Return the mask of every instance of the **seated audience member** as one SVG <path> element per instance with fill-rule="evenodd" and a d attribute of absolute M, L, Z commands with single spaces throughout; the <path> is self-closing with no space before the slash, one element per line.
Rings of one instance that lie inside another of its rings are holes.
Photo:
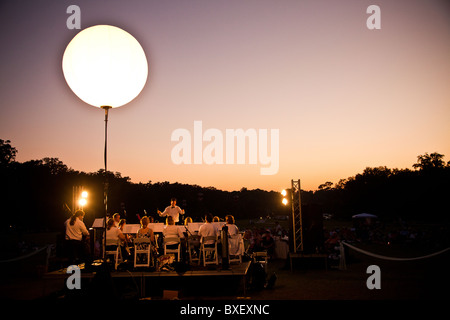
<path fill-rule="evenodd" d="M 330 237 L 324 242 L 324 246 L 328 253 L 334 251 L 334 248 L 339 245 L 340 240 L 339 236 L 337 232 L 332 232 Z"/>
<path fill-rule="evenodd" d="M 263 236 L 261 242 L 263 248 L 267 251 L 267 255 L 270 257 L 273 257 L 275 246 L 275 242 L 270 232 L 268 231 L 266 231 Z"/>
<path fill-rule="evenodd" d="M 244 235 L 243 237 L 244 241 L 245 252 L 252 253 L 254 248 L 254 241 L 253 237 L 252 232 L 250 229 L 246 229 L 248 230 L 245 230 Z"/>

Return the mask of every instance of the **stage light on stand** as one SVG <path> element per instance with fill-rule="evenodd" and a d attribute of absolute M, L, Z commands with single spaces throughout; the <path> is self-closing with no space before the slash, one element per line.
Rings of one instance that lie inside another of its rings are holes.
<path fill-rule="evenodd" d="M 81 206 L 81 210 L 83 210 L 85 205 L 87 204 L 87 200 L 86 198 L 82 198 L 78 201 L 80 208 Z"/>
<path fill-rule="evenodd" d="M 282 197 L 283 195 L 282 204 L 286 206 L 288 203 L 288 201 L 286 197 L 287 196 L 287 192 L 284 188 L 281 192 Z"/>

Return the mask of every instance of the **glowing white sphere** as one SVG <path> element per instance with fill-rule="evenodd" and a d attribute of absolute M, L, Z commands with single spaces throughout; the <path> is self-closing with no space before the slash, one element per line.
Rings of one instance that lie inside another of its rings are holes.
<path fill-rule="evenodd" d="M 74 93 L 82 100 L 88 104 L 98 107 L 107 106 L 115 108 L 130 102 L 141 92 L 147 80 L 148 72 L 148 66 L 145 52 L 137 40 L 127 32 L 117 27 L 106 25 L 96 25 L 83 30 L 74 37 L 68 45 L 63 55 L 62 68 L 67 83 Z"/>

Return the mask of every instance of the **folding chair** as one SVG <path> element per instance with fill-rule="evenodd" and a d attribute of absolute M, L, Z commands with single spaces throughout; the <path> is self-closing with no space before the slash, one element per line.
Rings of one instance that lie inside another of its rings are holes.
<path fill-rule="evenodd" d="M 266 274 L 268 271 L 268 256 L 266 251 L 261 251 L 263 252 L 254 252 L 253 255 L 253 261 L 261 263 L 264 267 Z"/>
<path fill-rule="evenodd" d="M 206 266 L 206 264 L 214 264 L 218 265 L 218 261 L 217 242 L 217 237 L 215 236 L 206 236 L 201 238 L 201 241 L 200 252 L 203 257 L 203 265 Z M 212 260 L 208 261 L 206 257 L 207 253 L 213 256 Z M 206 244 L 204 243 L 209 241 L 214 241 L 214 243 L 212 244 Z"/>
<path fill-rule="evenodd" d="M 110 256 L 114 256 L 114 267 L 116 271 L 120 262 L 122 262 L 122 256 L 120 246 L 120 240 L 108 239 L 106 241 L 106 248 L 111 247 L 115 247 L 115 249 L 113 250 L 107 250 L 105 251 L 105 255 L 106 257 Z"/>
<path fill-rule="evenodd" d="M 151 262 L 151 243 L 150 239 L 146 237 L 141 237 L 143 238 L 135 238 L 134 241 L 134 267 L 149 267 Z"/>
<path fill-rule="evenodd" d="M 180 261 L 181 249 L 181 242 L 179 237 L 171 236 L 164 238 L 164 254 L 175 253 L 177 258 L 177 261 Z M 168 248 L 168 246 L 173 246 L 171 245 L 176 245 L 176 248 Z"/>
<path fill-rule="evenodd" d="M 198 264 L 200 264 L 200 250 L 198 254 L 197 253 L 197 249 L 200 249 L 200 238 L 202 238 L 198 235 L 192 235 L 188 237 L 187 242 L 187 247 L 189 258 L 189 262 L 191 263 L 194 261 L 198 261 Z"/>
<path fill-rule="evenodd" d="M 229 260 L 230 263 L 235 262 L 243 263 L 242 262 L 242 256 L 244 252 L 244 243 L 241 234 L 237 234 L 230 236 L 228 240 L 229 246 L 228 256 Z"/>

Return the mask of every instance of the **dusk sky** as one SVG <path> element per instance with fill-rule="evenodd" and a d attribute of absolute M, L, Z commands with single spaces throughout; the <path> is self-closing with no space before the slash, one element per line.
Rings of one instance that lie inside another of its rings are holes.
<path fill-rule="evenodd" d="M 114 25 L 132 34 L 143 46 L 149 65 L 149 77 L 141 94 L 127 105 L 110 110 L 108 126 L 108 170 L 130 177 L 132 182 L 165 181 L 216 187 L 223 190 L 260 189 L 277 191 L 289 187 L 291 179 L 300 179 L 302 190 L 313 190 L 326 181 L 336 182 L 362 172 L 366 167 L 411 168 L 420 154 L 438 152 L 450 158 L 450 1 L 380 0 L 303 1 L 297 0 L 248 0 L 88 1 L 5 0 L 0 3 L 0 139 L 9 140 L 18 150 L 16 160 L 22 162 L 50 157 L 58 158 L 75 171 L 94 172 L 103 168 L 104 126 L 104 111 L 83 102 L 68 87 L 62 71 L 62 56 L 67 45 L 80 30 L 67 28 L 66 21 L 72 15 L 65 12 L 70 5 L 78 5 L 81 10 L 81 29 L 100 24 Z M 170 155 L 177 143 L 170 138 L 176 129 L 186 129 L 194 135 L 194 121 L 201 121 L 204 130 L 215 129 L 225 135 L 227 129 L 260 130 L 279 130 L 279 164 L 276 174 L 262 175 L 261 168 L 267 167 L 258 156 L 257 163 L 234 164 L 175 164 Z M 378 5 L 381 11 L 381 29 L 369 30 L 365 22 L 372 15 L 365 12 L 370 5 Z"/>

